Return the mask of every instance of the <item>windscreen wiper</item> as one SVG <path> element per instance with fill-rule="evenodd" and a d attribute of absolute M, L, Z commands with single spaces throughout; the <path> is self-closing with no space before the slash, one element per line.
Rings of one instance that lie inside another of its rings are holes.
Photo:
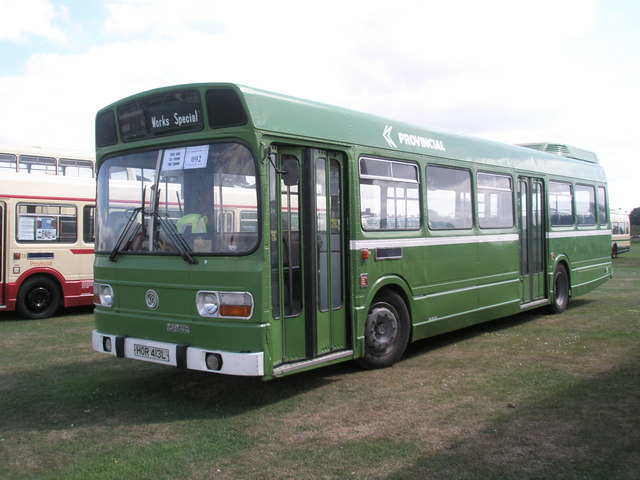
<path fill-rule="evenodd" d="M 197 264 L 199 261 L 191 256 L 192 250 L 182 236 L 177 233 L 174 225 L 164 219 L 155 211 L 154 216 L 161 229 L 178 252 L 185 261 L 190 264 Z"/>
<path fill-rule="evenodd" d="M 129 235 L 129 231 L 134 223 L 138 213 L 142 213 L 143 218 L 144 216 L 144 211 L 143 207 L 136 207 L 133 211 L 119 237 L 108 259 L 112 262 L 116 261 L 117 257 L 121 250 L 120 249 L 125 240 L 128 239 L 128 243 L 124 250 L 130 247 L 133 240 L 142 230 L 142 224 L 137 224 L 134 230 L 133 234 Z"/>

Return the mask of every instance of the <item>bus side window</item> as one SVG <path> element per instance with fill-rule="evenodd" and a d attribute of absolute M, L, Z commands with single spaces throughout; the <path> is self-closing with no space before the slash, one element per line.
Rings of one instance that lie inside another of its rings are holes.
<path fill-rule="evenodd" d="M 472 210 L 471 183 L 471 175 L 468 170 L 434 165 L 427 165 L 427 201 L 430 224 L 430 228 L 434 230 L 441 229 L 467 229 L 473 226 Z"/>

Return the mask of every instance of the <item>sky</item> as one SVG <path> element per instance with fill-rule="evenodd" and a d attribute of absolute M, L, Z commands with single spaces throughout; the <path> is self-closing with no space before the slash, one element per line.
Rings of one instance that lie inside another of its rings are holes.
<path fill-rule="evenodd" d="M 32 145 L 90 151 L 94 148 L 94 121 L 97 110 L 121 98 L 155 87 L 198 82 L 233 82 L 380 115 L 439 129 L 507 143 L 559 142 L 596 152 L 607 173 L 611 208 L 629 211 L 640 206 L 640 3 L 636 0 L 325 0 L 314 2 L 298 0 L 0 0 L 0 144 Z"/>

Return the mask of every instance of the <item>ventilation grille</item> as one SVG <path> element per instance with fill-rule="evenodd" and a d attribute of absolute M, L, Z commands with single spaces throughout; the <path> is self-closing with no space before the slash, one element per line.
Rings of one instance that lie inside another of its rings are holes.
<path fill-rule="evenodd" d="M 564 144 L 552 143 L 533 143 L 529 144 L 518 144 L 520 146 L 546 152 L 591 163 L 599 163 L 597 155 L 593 152 Z"/>

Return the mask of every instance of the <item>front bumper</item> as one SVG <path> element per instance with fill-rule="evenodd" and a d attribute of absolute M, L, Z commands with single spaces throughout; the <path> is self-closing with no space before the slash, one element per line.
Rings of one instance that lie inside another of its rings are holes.
<path fill-rule="evenodd" d="M 189 346 L 107 334 L 94 330 L 92 334 L 92 344 L 95 351 L 112 355 L 122 358 L 128 358 L 177 367 L 214 373 L 241 376 L 264 376 L 264 352 L 248 353 L 241 353 L 202 349 Z M 212 369 L 207 366 L 207 355 L 218 355 L 222 359 L 220 368 Z"/>

